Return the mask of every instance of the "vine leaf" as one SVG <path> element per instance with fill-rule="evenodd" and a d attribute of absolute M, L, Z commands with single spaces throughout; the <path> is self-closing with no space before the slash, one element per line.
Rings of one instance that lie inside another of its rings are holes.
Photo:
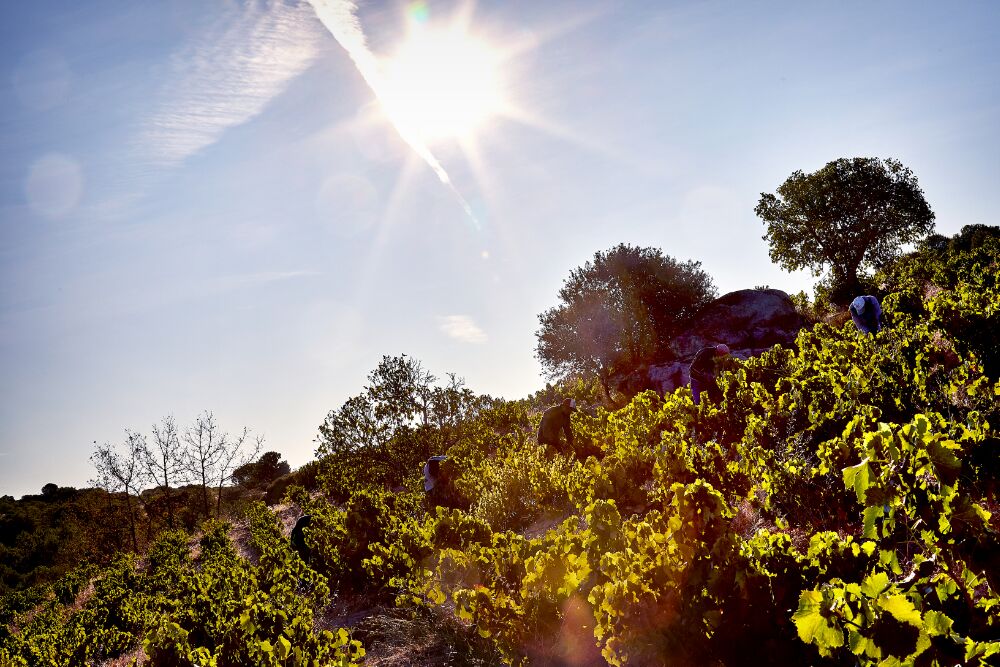
<path fill-rule="evenodd" d="M 892 615 L 898 621 L 918 627 L 922 627 L 923 623 L 919 612 L 905 595 L 899 594 L 889 596 L 879 602 L 879 606 L 884 610 Z"/>
<path fill-rule="evenodd" d="M 845 486 L 849 488 L 854 488 L 859 502 L 864 503 L 866 491 L 871 485 L 870 479 L 871 475 L 869 464 L 869 460 L 866 456 L 858 465 L 846 467 L 842 470 Z"/>
<path fill-rule="evenodd" d="M 801 592 L 798 609 L 793 615 L 792 619 L 796 626 L 800 638 L 807 643 L 814 643 L 821 648 L 826 649 L 838 647 L 844 644 L 843 632 L 837 627 L 829 623 L 822 613 L 823 596 L 821 591 L 810 590 Z"/>
<path fill-rule="evenodd" d="M 931 610 L 924 613 L 924 621 L 928 634 L 932 636 L 943 635 L 949 635 L 953 624 L 953 620 L 943 613 Z"/>

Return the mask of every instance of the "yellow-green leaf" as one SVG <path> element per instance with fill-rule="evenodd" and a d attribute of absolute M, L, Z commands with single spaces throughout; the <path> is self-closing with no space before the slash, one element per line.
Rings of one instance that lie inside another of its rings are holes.
<path fill-rule="evenodd" d="M 879 606 L 899 621 L 905 623 L 918 627 L 922 627 L 922 620 L 919 612 L 905 595 L 897 594 L 888 597 L 879 602 Z"/>
<path fill-rule="evenodd" d="M 279 658 L 282 660 L 286 659 L 291 652 L 291 644 L 289 640 L 283 636 L 279 636 L 277 640 L 276 649 Z"/>
<path fill-rule="evenodd" d="M 870 598 L 875 598 L 888 588 L 889 584 L 889 578 L 887 574 L 883 572 L 877 572 L 864 580 L 861 586 L 861 591 Z"/>
<path fill-rule="evenodd" d="M 870 475 L 869 460 L 866 456 L 858 465 L 846 467 L 842 470 L 845 486 L 854 489 L 859 502 L 864 503 L 865 498 L 865 494 L 870 485 Z"/>
<path fill-rule="evenodd" d="M 929 611 L 924 614 L 924 624 L 929 635 L 933 636 L 950 634 L 953 621 L 948 616 L 941 612 L 935 611 Z"/>
<path fill-rule="evenodd" d="M 798 610 L 794 613 L 792 619 L 796 626 L 799 636 L 804 642 L 813 643 L 822 648 L 832 648 L 842 646 L 844 642 L 843 632 L 837 627 L 833 626 L 822 616 L 821 609 L 823 596 L 821 592 L 813 590 L 801 592 Z"/>

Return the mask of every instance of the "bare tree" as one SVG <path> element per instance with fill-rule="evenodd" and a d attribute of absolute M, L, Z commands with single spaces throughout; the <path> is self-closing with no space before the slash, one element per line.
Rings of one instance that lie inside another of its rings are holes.
<path fill-rule="evenodd" d="M 195 423 L 185 431 L 183 438 L 185 446 L 185 466 L 193 481 L 197 482 L 201 486 L 202 504 L 202 511 L 205 517 L 210 516 L 210 507 L 208 495 L 208 488 L 214 477 L 214 470 L 219 454 L 219 446 L 218 442 L 223 436 L 214 420 L 214 416 L 209 412 L 204 412 L 196 418 Z"/>
<path fill-rule="evenodd" d="M 171 484 L 183 483 L 185 470 L 185 449 L 181 441 L 175 419 L 171 416 L 167 416 L 162 419 L 161 425 L 153 425 L 153 446 L 144 446 L 142 450 L 142 462 L 145 471 L 154 485 L 163 489 L 168 518 L 168 527 L 173 528 L 175 524 Z"/>
<path fill-rule="evenodd" d="M 262 439 L 256 438 L 256 446 L 251 454 L 246 454 L 245 449 L 249 442 L 249 432 L 245 427 L 239 437 L 232 438 L 219 427 L 211 412 L 207 411 L 198 416 L 193 425 L 186 430 L 182 437 L 185 448 L 185 467 L 193 480 L 201 486 L 202 494 L 202 509 L 205 516 L 210 517 L 209 487 L 217 485 L 219 496 L 216 507 L 217 515 L 221 505 L 222 487 L 234 469 L 255 457 L 259 452 Z"/>
<path fill-rule="evenodd" d="M 254 436 L 252 452 L 246 450 L 251 438 L 249 431 L 245 426 L 240 435 L 232 440 L 224 435 L 223 441 L 225 445 L 222 450 L 218 466 L 218 486 L 216 516 L 220 515 L 223 485 L 232 478 L 233 471 L 255 459 L 261 451 L 264 440 L 262 436 Z"/>
<path fill-rule="evenodd" d="M 90 459 L 96 468 L 98 476 L 91 483 L 106 490 L 109 494 L 124 492 L 133 549 L 138 552 L 136 528 L 136 508 L 132 500 L 133 494 L 138 498 L 145 481 L 144 469 L 141 463 L 142 453 L 146 446 L 144 436 L 126 429 L 126 441 L 122 444 L 122 452 L 106 443 L 97 447 Z"/>

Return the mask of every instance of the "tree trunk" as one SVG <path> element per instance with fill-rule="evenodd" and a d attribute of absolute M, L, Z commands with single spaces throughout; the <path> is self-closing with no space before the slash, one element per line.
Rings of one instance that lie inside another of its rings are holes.
<path fill-rule="evenodd" d="M 221 516 L 221 504 L 223 489 L 223 481 L 220 477 L 220 483 L 219 483 L 217 500 L 216 513 L 217 518 Z"/>
<path fill-rule="evenodd" d="M 607 405 L 611 406 L 615 405 L 612 399 L 608 382 L 609 380 L 607 373 L 603 371 L 598 373 L 598 378 L 604 399 Z"/>
<path fill-rule="evenodd" d="M 168 517 L 168 525 L 170 529 L 175 528 L 174 524 L 173 501 L 171 491 L 169 484 L 169 474 L 168 472 L 169 462 L 165 453 L 164 455 L 163 461 L 164 479 L 164 490 L 166 501 L 166 505 Z"/>
<path fill-rule="evenodd" d="M 130 494 L 127 487 L 125 491 L 126 499 L 126 503 L 130 526 L 131 537 L 133 545 L 133 550 L 138 554 L 137 536 L 136 532 L 135 519 Z"/>
<path fill-rule="evenodd" d="M 173 500 L 170 487 L 167 484 L 164 488 L 165 497 L 165 501 L 167 509 L 168 519 L 168 527 L 173 530 L 175 526 L 174 523 Z"/>
<path fill-rule="evenodd" d="M 202 483 L 203 509 L 204 514 L 206 519 L 210 517 L 210 507 L 207 488 L 207 481 L 204 467 L 204 463 L 202 463 L 201 468 L 202 473 L 201 475 Z"/>
<path fill-rule="evenodd" d="M 115 515 L 113 502 L 113 498 L 111 492 L 105 489 L 105 491 L 107 498 L 107 519 L 108 525 L 115 525 L 116 522 L 114 521 Z M 116 529 L 115 534 L 116 538 L 120 539 L 120 535 Z M 116 547 L 122 546 L 120 540 Z"/>
<path fill-rule="evenodd" d="M 833 269 L 829 287 L 828 298 L 833 305 L 845 307 L 848 306 L 854 298 L 860 294 L 861 286 L 858 277 L 858 265 L 844 267 L 842 270 Z"/>
<path fill-rule="evenodd" d="M 858 272 L 858 265 L 853 265 L 848 267 L 846 279 L 846 283 L 848 286 L 856 291 L 859 287 Z"/>
<path fill-rule="evenodd" d="M 152 543 L 155 532 L 154 523 L 154 516 L 153 512 L 149 511 L 148 506 L 144 505 L 143 508 L 146 514 L 147 522 L 147 532 L 146 537 L 147 543 Z"/>

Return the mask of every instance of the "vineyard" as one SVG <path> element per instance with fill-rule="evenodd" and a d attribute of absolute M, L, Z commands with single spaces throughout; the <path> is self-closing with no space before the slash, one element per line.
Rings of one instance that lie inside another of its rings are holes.
<path fill-rule="evenodd" d="M 934 263 L 902 264 L 882 278 L 890 289 L 883 302 L 891 327 L 874 336 L 822 322 L 801 331 L 793 349 L 776 348 L 746 361 L 735 360 L 719 380 L 723 400 L 695 405 L 687 387 L 663 396 L 647 391 L 612 411 L 601 406 L 585 382 L 530 401 L 481 401 L 453 424 L 400 429 L 383 451 L 321 451 L 324 469 L 314 489 L 290 486 L 287 501 L 312 517 L 306 536 L 308 563 L 292 550 L 274 512 L 261 502 L 251 503 L 244 518 L 252 554 L 240 555 L 226 523 L 206 522 L 196 539 L 180 531 L 162 532 L 145 555 L 123 554 L 108 566 L 83 565 L 57 582 L 12 593 L 0 602 L 0 665 L 138 664 L 166 665 L 354 665 L 370 660 L 380 636 L 369 630 L 359 640 L 353 627 L 323 629 L 318 620 L 333 600 L 362 596 L 407 615 L 433 618 L 465 639 L 466 653 L 452 653 L 450 664 L 690 665 L 797 664 L 894 666 L 986 665 L 1000 662 L 1000 386 L 997 374 L 1000 291 L 995 242 Z M 574 416 L 575 452 L 554 453 L 534 444 L 540 404 L 566 394 L 586 407 Z M 447 452 L 454 491 L 435 506 L 425 501 L 418 466 L 430 439 Z"/>

